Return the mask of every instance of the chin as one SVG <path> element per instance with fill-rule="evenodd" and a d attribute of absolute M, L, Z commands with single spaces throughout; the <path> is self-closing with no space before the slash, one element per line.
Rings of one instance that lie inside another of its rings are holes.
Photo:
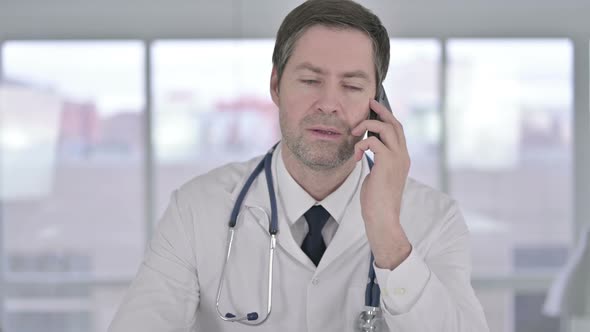
<path fill-rule="evenodd" d="M 346 157 L 338 154 L 338 149 L 331 149 L 331 151 L 326 151 L 326 149 L 319 149 L 315 151 L 308 151 L 301 159 L 302 162 L 309 167 L 315 170 L 331 170 L 339 167 L 347 163 L 352 158 L 351 154 L 347 159 Z"/>

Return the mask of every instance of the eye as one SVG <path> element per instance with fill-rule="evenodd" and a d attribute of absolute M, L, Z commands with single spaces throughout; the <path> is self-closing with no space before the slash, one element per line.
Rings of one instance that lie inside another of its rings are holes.
<path fill-rule="evenodd" d="M 309 80 L 301 79 L 300 82 L 301 82 L 308 85 L 313 85 L 319 83 L 319 81 L 317 80 Z"/>
<path fill-rule="evenodd" d="M 345 85 L 345 88 L 352 91 L 362 91 L 363 89 L 363 88 L 355 86 L 349 85 Z"/>

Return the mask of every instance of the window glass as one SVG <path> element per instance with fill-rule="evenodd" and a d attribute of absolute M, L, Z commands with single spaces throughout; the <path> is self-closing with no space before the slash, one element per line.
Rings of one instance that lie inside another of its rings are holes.
<path fill-rule="evenodd" d="M 410 176 L 435 188 L 440 188 L 439 181 L 439 175 L 440 163 L 439 159 L 440 139 L 439 80 L 440 50 L 440 45 L 436 40 L 420 39 L 392 39 L 389 71 L 383 84 L 386 91 L 393 112 L 396 117 L 403 125 L 411 160 Z"/>
<path fill-rule="evenodd" d="M 156 160 L 157 217 L 161 215 L 173 190 L 193 177 L 228 162 L 246 160 L 263 153 L 281 138 L 278 122 L 278 111 L 270 97 L 269 83 L 272 66 L 271 58 L 274 45 L 274 40 L 196 40 L 192 41 L 158 41 L 152 46 L 153 58 L 152 68 L 154 105 L 153 138 Z"/>
<path fill-rule="evenodd" d="M 526 271 L 553 269 L 561 265 L 565 256 L 558 253 L 568 248 L 572 240 L 572 48 L 568 40 L 453 40 L 449 42 L 448 99 L 448 154 L 450 195 L 459 200 L 472 233 L 474 262 L 474 274 L 508 275 Z"/>
<path fill-rule="evenodd" d="M 144 230 L 143 121 L 144 47 L 139 41 L 88 42 L 84 41 L 12 41 L 4 44 L 2 50 L 4 79 L 0 87 L 0 217 L 3 239 L 6 321 L 11 331 L 92 331 L 98 325 L 103 326 L 104 312 L 113 310 L 100 304 L 89 281 L 130 280 L 137 271 L 144 249 Z M 111 302 L 119 302 L 120 294 L 116 292 Z"/>

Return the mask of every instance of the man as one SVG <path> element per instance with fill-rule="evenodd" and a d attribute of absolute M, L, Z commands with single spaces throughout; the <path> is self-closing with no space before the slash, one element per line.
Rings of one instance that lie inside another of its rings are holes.
<path fill-rule="evenodd" d="M 279 109 L 282 140 L 272 155 L 271 167 L 277 201 L 278 231 L 273 273 L 272 313 L 266 318 L 270 204 L 269 187 L 263 175 L 256 177 L 242 204 L 230 258 L 222 276 L 230 214 L 248 178 L 261 159 L 227 165 L 192 180 L 175 192 L 146 253 L 145 259 L 110 328 L 111 332 L 129 331 L 355 331 L 359 314 L 365 308 L 365 292 L 372 251 L 377 282 L 381 289 L 380 314 L 388 331 L 488 331 L 483 312 L 470 284 L 470 260 L 467 228 L 455 202 L 446 196 L 407 177 L 410 163 L 402 126 L 388 110 L 374 99 L 387 71 L 389 60 L 389 38 L 378 18 L 363 7 L 351 1 L 329 0 L 310 0 L 295 8 L 285 19 L 279 30 L 274 51 L 270 88 L 272 99 Z M 262 323 L 256 326 L 224 321 L 220 316 L 228 312 L 237 316 L 256 311 L 258 318 L 249 323 Z M 371 170 L 363 152 L 370 149 L 374 154 L 374 165 Z M 368 119 L 370 108 L 376 112 L 381 121 Z M 363 138 L 366 131 L 377 133 L 380 137 Z M 223 288 L 217 304 L 218 286 L 222 278 Z"/>

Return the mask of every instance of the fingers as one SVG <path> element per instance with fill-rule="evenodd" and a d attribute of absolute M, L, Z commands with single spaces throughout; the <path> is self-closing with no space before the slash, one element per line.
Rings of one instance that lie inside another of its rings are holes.
<path fill-rule="evenodd" d="M 402 125 L 390 110 L 389 110 L 383 105 L 379 103 L 375 100 L 371 98 L 369 107 L 376 112 L 379 117 L 383 122 L 391 124 L 395 130 L 395 133 L 400 143 L 402 143 L 405 147 L 406 143 L 403 127 Z"/>
<path fill-rule="evenodd" d="M 355 144 L 355 160 L 358 161 L 362 159 L 364 152 L 370 149 L 374 154 L 376 158 L 380 155 L 384 154 L 390 150 L 379 140 L 375 137 L 368 137 L 368 138 L 360 141 Z"/>
<path fill-rule="evenodd" d="M 370 100 L 370 108 L 376 112 L 381 120 L 362 120 L 356 127 L 352 129 L 351 133 L 356 136 L 364 135 L 367 130 L 379 134 L 380 140 L 375 137 L 370 137 L 355 144 L 355 158 L 357 161 L 361 159 L 364 152 L 369 149 L 374 153 L 376 158 L 378 153 L 385 154 L 382 152 L 390 151 L 404 154 L 408 154 L 406 140 L 403 128 L 401 124 L 389 110 L 383 105 L 374 100 Z"/>
<path fill-rule="evenodd" d="M 370 131 L 378 134 L 382 142 L 388 147 L 392 149 L 400 145 L 399 139 L 392 125 L 381 121 L 375 120 L 366 120 L 361 122 L 358 126 L 353 129 L 351 133 L 356 136 L 362 136 L 366 131 Z"/>
<path fill-rule="evenodd" d="M 392 115 L 394 114 L 390 111 L 382 104 L 373 99 L 371 99 L 369 105 L 370 108 L 374 111 L 375 111 L 382 121 L 389 123 L 392 123 L 398 120 Z"/>

